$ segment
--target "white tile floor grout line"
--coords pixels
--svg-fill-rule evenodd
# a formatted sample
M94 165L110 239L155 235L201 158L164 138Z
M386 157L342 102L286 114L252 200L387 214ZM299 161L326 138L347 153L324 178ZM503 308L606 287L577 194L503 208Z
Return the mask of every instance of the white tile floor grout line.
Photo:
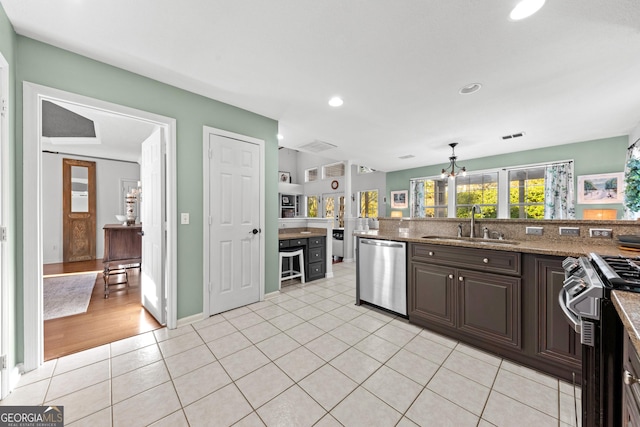
M260 303L221 314L173 331L159 330L110 344L108 350L107 380L93 383L90 377L100 378L103 359L84 362L59 374L60 361L81 360L89 351L55 360L48 376L38 380L38 371L25 375L12 395L0 404L15 405L62 401L73 394L75 400L65 406L66 425L119 425L126 418L128 426L155 423L170 425L207 425L213 418L224 424L337 425L412 425L452 423L456 425L513 426L509 413L519 413L518 424L573 426L573 400L569 409L563 402L563 382L521 367L506 366L502 359L410 324L403 319L367 306L355 306L355 264L334 264L334 278L285 286L281 293ZM136 393L123 399L115 390L125 378L130 378L160 361L167 380L160 382L144 377L145 384L129 384ZM179 406L170 411L153 401L154 392L169 393L167 399ZM481 382L474 369L485 364L493 373L489 387ZM58 398L48 398L64 380L76 383ZM100 384L108 386L107 403L91 395ZM528 389L506 394L501 389L510 385L510 380ZM406 390L395 390L389 378L407 382ZM114 371L114 367L131 357L133 365ZM484 390L480 401L464 389ZM204 376L185 389L194 372ZM305 314L291 329L282 324ZM254 355L241 366L233 364L248 354ZM138 348L137 343L147 339L154 342ZM159 359L145 359L147 353L159 354ZM74 378L73 372L86 372L85 378ZM363 350L376 344L376 355ZM270 381L266 387L254 378ZM318 386L317 378L329 378ZM270 348L278 339L280 348ZM315 326L321 317L325 324ZM450 370L461 363L461 370ZM555 410L549 410L552 399ZM299 358L306 351L310 356Z

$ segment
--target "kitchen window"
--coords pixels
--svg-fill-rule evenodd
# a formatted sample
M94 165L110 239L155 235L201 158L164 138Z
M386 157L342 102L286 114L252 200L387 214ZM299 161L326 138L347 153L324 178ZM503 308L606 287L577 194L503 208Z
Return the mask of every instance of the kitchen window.
M572 182L573 164L572 159L553 162L509 167L500 169L486 170L470 173L466 177L458 176L454 180L435 177L415 178L410 180L410 216L417 218L433 217L466 218L471 217L471 208L475 203L481 207L483 218L545 219L545 207L555 203L568 206L568 212L574 203L573 191L558 194L558 179L565 176L568 182ZM545 194L551 194L554 200L545 200ZM565 217L573 218L570 213ZM546 219L553 219L552 215ZM571 186L565 185L570 190Z
M374 218L378 217L378 190L370 190L368 191L364 191L359 193L360 205L360 217L365 217Z
M419 218L446 218L448 215L448 180L439 178L419 178L410 181L411 189L411 216Z
M465 177L461 176L456 177L455 183L456 191L456 218L470 218L472 205L478 205L481 209L481 217L486 218L497 218L498 206L498 172L492 172L473 174L469 174Z
M540 166L522 169L514 169L508 170L509 190L509 217L521 219L544 219L545 170L545 166Z

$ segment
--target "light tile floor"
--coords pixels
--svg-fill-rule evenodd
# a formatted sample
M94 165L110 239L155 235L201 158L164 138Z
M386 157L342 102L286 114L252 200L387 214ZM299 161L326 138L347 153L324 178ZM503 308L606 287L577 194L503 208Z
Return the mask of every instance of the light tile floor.
M73 426L273 426L519 426L575 426L573 390L571 385L407 323L402 319L365 306L355 306L355 264L334 264L335 278L288 286L277 296L173 330L162 329L47 362L38 370L24 375L15 391L1 405L64 405L66 425Z

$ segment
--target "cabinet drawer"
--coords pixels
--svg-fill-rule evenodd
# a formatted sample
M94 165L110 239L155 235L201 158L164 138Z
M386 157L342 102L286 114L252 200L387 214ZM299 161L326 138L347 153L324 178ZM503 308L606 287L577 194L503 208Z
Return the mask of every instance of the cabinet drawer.
M325 242L325 237L310 237L308 240L308 245L310 248L324 246Z
M410 251L411 260L460 267L477 269L482 271L502 273L517 275L521 275L521 254L518 252L512 252L483 249L457 247L442 245L416 244L410 244Z
M325 262L314 262L316 263L311 263L308 265L308 269L307 274L309 276L309 280L313 280L319 278L323 278L325 275Z
M301 239L292 239L288 240L289 247L307 246L307 239L303 239L305 238Z
M289 246L289 241L287 240L279 240L279 248L288 248Z
M324 259L324 248L322 247L316 247L314 248L310 247L308 251L308 263L313 263L321 261L325 260Z

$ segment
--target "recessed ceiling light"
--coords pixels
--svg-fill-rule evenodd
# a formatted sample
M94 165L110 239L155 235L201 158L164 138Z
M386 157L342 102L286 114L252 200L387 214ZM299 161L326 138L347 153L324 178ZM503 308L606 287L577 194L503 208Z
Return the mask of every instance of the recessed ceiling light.
M278 133L277 135L277 139L279 140L283 140L284 138L284 136L282 134Z
M470 94L476 92L481 89L482 85L479 83L472 83L462 87L459 91L459 93L464 95L466 94Z
M516 21L524 19L532 15L538 11L545 4L545 0L521 0L513 9L510 14L510 19Z
M342 98L338 96L334 96L328 102L330 106L334 107L338 107L342 106L344 102Z

